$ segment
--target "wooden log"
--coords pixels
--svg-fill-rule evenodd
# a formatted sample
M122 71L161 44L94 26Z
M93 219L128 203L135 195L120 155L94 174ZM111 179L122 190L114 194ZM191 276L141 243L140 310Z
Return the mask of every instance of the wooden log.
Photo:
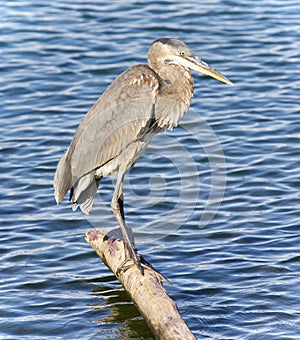
M91 229L86 232L86 240L106 265L116 276L122 284L124 288L145 319L156 339L165 340L194 340L196 339L180 315L175 303L168 295L162 284L163 276L149 266L145 266L144 276L135 265L129 266L127 270L118 271L118 269L125 259L125 252L120 230L118 227L111 229ZM128 227L128 232L133 242L133 236L132 231Z

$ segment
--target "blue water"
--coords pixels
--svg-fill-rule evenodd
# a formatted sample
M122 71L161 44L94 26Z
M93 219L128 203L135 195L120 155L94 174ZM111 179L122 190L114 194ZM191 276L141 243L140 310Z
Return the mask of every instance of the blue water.
M48 2L25 1L1 1L0 42L0 81L1 111L0 118L1 196L0 299L0 339L153 339L151 332L119 284L83 239L89 228L112 226L116 224L109 207L113 186L112 179L103 179L92 214L87 218L78 211L72 212L66 199L57 207L53 197L52 181L58 160L69 144L76 127L92 104L119 73L135 63L145 63L149 44L157 38L169 36L184 40L198 55L221 71L235 83L234 87L227 86L205 76L195 74L195 93L190 110L177 129L156 136L146 152L126 178L125 193L127 221L134 231L138 250L173 283L168 292L176 302L182 315L195 335L202 339L300 339L300 255L299 251L300 127L300 3L294 0L240 1L157 1L148 3L137 1L116 1L112 2L67 0Z

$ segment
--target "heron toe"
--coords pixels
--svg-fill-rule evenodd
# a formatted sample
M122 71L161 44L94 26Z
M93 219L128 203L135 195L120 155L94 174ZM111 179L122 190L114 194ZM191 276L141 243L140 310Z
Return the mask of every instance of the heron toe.
M137 267L140 271L142 275L144 275L144 271L142 258L141 257L137 252L134 247L133 244L124 242L125 254L125 259L119 266L116 271L117 276L120 272L124 272L130 268L134 266L138 266Z

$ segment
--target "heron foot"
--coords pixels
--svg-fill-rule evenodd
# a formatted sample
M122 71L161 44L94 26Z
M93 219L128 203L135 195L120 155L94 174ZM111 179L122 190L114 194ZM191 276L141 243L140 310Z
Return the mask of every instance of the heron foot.
M143 276L144 274L145 269L146 269L154 273L161 281L165 281L168 285L171 285L170 281L161 274L158 270L154 269L152 265L140 255L138 254L136 248L135 250L131 243L130 246L130 251L126 246L124 242L125 249L127 250L127 255L125 259L118 267L116 271L116 275L118 276L121 272L126 272L126 271L134 266L138 266L137 267Z
M124 272L133 266L137 266L143 276L144 274L144 269L143 267L144 261L141 256L137 253L137 251L131 243L129 244L125 242L124 241L125 255L125 260L121 263L117 269L116 274L118 275L122 271Z

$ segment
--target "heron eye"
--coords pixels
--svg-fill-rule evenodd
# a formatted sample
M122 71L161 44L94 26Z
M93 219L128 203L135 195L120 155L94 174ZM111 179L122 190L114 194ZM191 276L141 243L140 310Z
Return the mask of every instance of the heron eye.
M182 57L185 57L185 52L182 51L178 54Z

